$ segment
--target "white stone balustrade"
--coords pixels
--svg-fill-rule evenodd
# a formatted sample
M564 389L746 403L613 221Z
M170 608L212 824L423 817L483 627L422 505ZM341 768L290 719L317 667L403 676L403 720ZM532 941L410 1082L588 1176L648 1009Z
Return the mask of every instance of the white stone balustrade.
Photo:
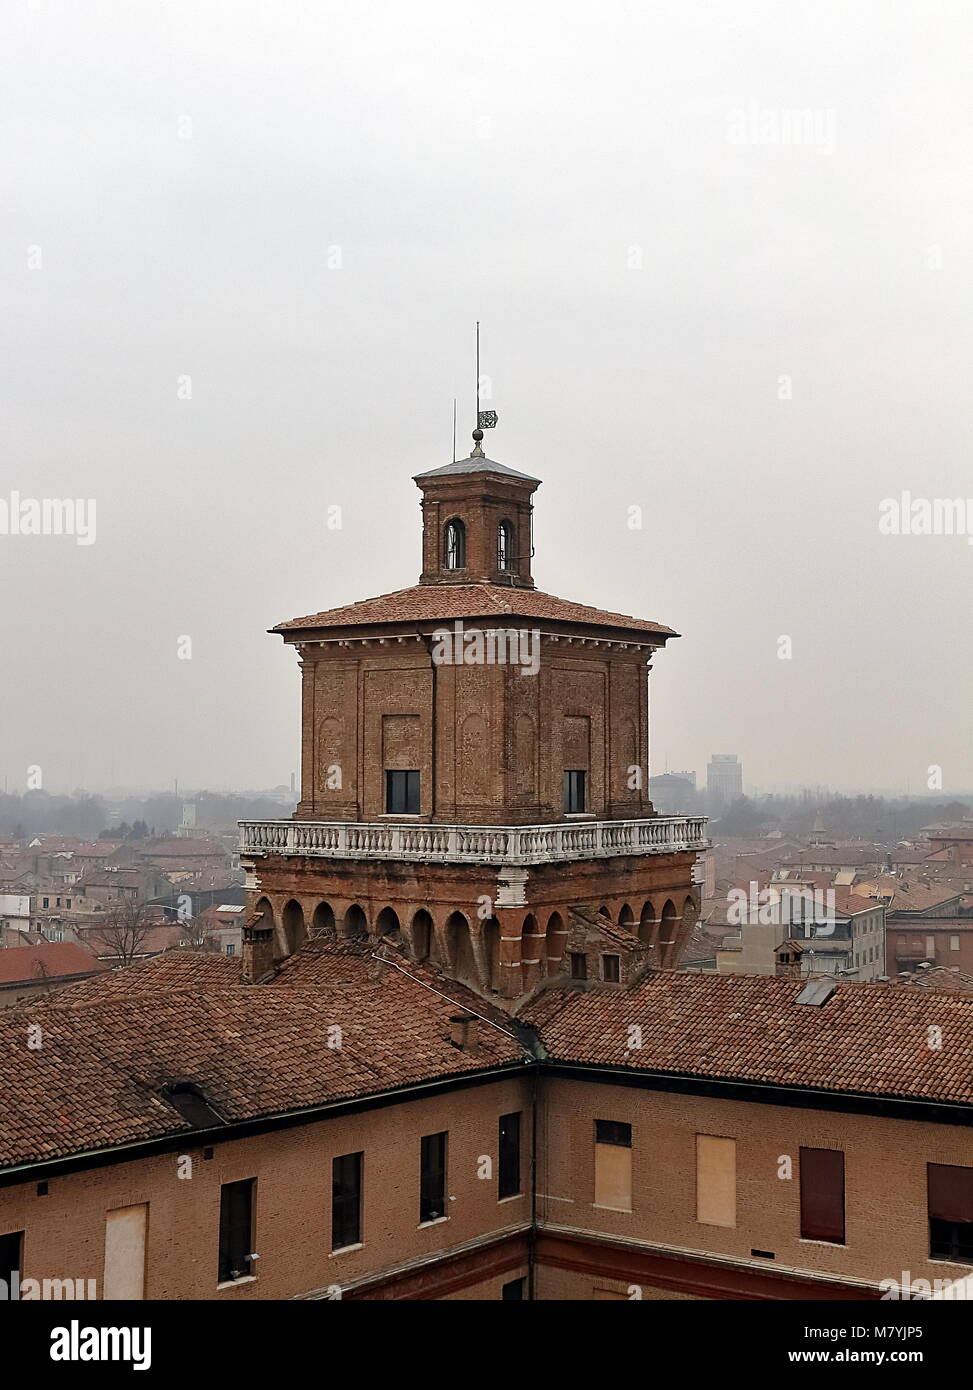
M697 852L707 848L704 816L684 816L631 820L604 821L512 827L421 824L402 822L371 823L270 820L240 822L240 854L246 857L273 855L299 855L313 857L523 865L631 855L656 855L687 851Z

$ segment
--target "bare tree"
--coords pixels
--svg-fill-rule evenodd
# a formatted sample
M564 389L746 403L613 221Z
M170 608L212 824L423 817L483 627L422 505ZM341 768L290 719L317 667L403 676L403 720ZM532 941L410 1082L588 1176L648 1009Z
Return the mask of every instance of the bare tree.
M188 917L180 918L179 925L183 934L183 938L180 944L182 948L202 952L211 952L219 950L219 943L210 926L203 920L202 916Z
M110 909L104 922L87 934L98 956L127 966L140 955L153 924L148 919L148 906L134 899L124 898Z

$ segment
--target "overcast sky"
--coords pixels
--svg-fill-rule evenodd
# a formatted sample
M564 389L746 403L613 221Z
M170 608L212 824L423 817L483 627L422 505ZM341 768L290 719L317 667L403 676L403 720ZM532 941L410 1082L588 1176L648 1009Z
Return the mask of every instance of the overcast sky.
M656 658L652 680L654 771L703 767L712 751L739 753L748 785L820 784L922 790L938 764L946 793L972 787L970 598L973 551L965 536L880 534L882 499L973 497L970 462L972 17L968 2L666 3L312 3L197 0L4 0L0 41L2 133L0 497L95 499L96 538L0 535L0 777L21 790L34 764L51 790L114 785L257 787L284 782L298 765L299 683L295 654L264 631L279 621L416 583L420 566L417 472L450 461L453 396L459 397L461 455L471 446L474 320L500 420L489 455L544 480L535 498L535 579L547 592L667 623L684 635ZM343 508L343 530L326 528L330 505Z

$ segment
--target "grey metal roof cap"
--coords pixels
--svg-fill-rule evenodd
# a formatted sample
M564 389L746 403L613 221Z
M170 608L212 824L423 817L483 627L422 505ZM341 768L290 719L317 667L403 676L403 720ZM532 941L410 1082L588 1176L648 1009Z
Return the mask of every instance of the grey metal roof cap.
M484 472L493 473L539 484L541 480L517 471L483 456L477 456L457 460L447 465L414 476L414 482L424 479L454 475L479 473Z

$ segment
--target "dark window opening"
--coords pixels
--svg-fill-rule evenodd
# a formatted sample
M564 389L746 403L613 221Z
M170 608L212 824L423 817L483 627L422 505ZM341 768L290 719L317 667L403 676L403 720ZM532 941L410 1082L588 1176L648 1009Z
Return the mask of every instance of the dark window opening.
M419 770L398 771L386 770L386 812L390 814L399 814L418 815L420 808L420 774Z
M578 980L587 980L587 956L583 953L579 953L569 952L571 978Z
M928 1210L930 1233L930 1256L966 1264L973 1262L973 1169L954 1165L928 1164L927 1168Z
M253 1202L255 1179L248 1179L221 1185L219 1252L219 1282L224 1283L242 1278L252 1273L250 1257L253 1252Z
M836 1150L800 1147L801 1238L839 1244L845 1244L844 1181L844 1152Z
M0 1279L6 1281L8 1292L11 1288L15 1275L19 1281L22 1271L22 1251L24 1232L18 1231L0 1236Z
M632 1136L631 1125L623 1122L596 1120L596 1143L631 1148L632 1142Z
M502 521L498 528L497 568L501 571L509 571L512 567L513 534L511 524L506 521Z
M332 1167L332 1250L359 1244L361 1240L361 1215L362 1193L363 1152L334 1157Z
M456 570L466 568L466 536L465 527L462 521L458 519L453 519L447 523L445 530L445 568L449 570Z
M203 1129L225 1124L224 1120L211 1106L199 1088L191 1084L177 1084L163 1091L163 1096L174 1109L195 1128Z
M420 1161L420 1224L440 1219L445 1216L446 1186L446 1159L447 1131L422 1137Z
M501 1293L501 1301L525 1301L525 1278L522 1277L508 1282L502 1286Z
M499 1159L498 1200L517 1195L521 1192L521 1112L515 1112L499 1117Z
M602 968L603 980L607 982L620 982L620 958L617 954L602 955Z
M586 808L586 772L582 770L565 770L564 775L564 809L566 814L576 814L583 813Z

